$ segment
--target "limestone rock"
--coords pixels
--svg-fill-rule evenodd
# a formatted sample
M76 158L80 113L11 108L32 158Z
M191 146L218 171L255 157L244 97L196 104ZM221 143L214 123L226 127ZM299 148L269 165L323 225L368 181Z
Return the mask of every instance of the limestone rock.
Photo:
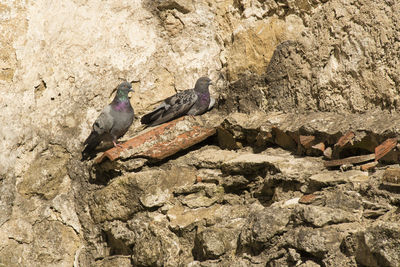
M322 227L329 224L333 224L353 222L359 221L361 217L361 213L357 214L338 209L335 209L327 207L308 206L302 205L297 205L294 211L294 216L299 223L310 224L317 227Z
M262 171L273 173L280 172L288 176L293 175L297 173L302 170L322 169L321 163L317 160L313 159L307 160L299 159L294 157L288 153L281 151L283 153L277 153L274 155L269 155L268 150L267 150L261 154L240 154L235 158L225 162L221 166L223 171L230 173L238 173L257 172L258 169L263 168L265 169Z
M141 231L136 238L132 253L132 262L137 265L152 266L176 266L181 264L179 255L182 250L178 237L166 228L164 224L154 223L149 222L144 228L134 230L137 233ZM129 227L133 230L134 223L130 221Z
M397 171L384 170L386 164L398 164L400 152L396 147L368 173L355 170L341 173L323 167L322 151L332 150L332 159L374 153L375 147L391 137L395 143L400 133L399 97L398 90L400 82L399 2L390 0L272 1L249 0L199 1L168 0L162 1L37 0L33 1L0 1L0 237L0 266L125 266L132 265L175 266L378 266L397 266L400 260ZM131 101L139 117L158 105L159 101L179 91L192 87L197 78L205 75L213 79L212 94L217 101L213 111L199 118L218 128L218 135L160 161L125 158L112 163L104 162L103 169L92 168L92 162L79 162L81 145L100 109L113 98L113 88L123 80L130 82L135 90ZM335 150L338 139L350 130L354 133L353 144ZM142 130L137 119L125 139ZM303 135L320 145L317 152L304 142Z
M218 204L215 204L211 206L206 208L203 207L195 209L190 209L177 205L172 208L168 211L167 216L170 221L170 227L175 230L192 230L195 226L204 225L213 225L217 223L224 225L230 222L235 219L244 218L246 213L248 212L248 209L240 205L226 206Z
M128 176L125 176L115 180L108 186L96 192L93 196L93 200L90 206L91 208L91 214L96 222L102 222L115 219L128 220L132 214L142 209L139 198L140 190L136 181Z
M175 9L183 13L188 13L194 10L193 2L192 1L172 0L168 0L166 1L159 1L159 3L157 7L159 10L170 9Z
M15 197L15 186L16 178L13 176L8 177L10 178L4 179L0 179L0 227L5 222L9 220L12 212L12 208Z
M242 248L249 247L257 251L258 251L264 246L270 243L272 238L277 235L280 235L288 230L287 226L290 220L291 212L289 209L271 208L266 208L263 210L250 215L247 223L244 227L241 233L240 238L240 244Z
M216 259L221 256L233 247L235 246L237 235L232 235L232 232L226 229L213 228L215 229L207 229L196 235L195 244L194 246L195 258L203 260L208 259Z
M109 249L109 254L114 255L132 255L132 247L135 243L137 239L136 232L129 229L129 222L127 223L117 220L109 222L105 222L102 226L104 232L107 238L107 242Z
M315 229L303 227L301 227L291 231L287 232L286 236L288 244L294 247L299 250L307 252L320 259L324 257L325 254L331 251L336 251L339 247L344 236L345 238L346 232L338 233L336 229L332 227L319 228ZM339 229L349 231L348 226L340 226Z
M39 264L53 264L56 262L67 265L72 265L74 261L76 251L78 250L80 242L78 237L74 230L66 226L59 222L45 222L38 223L33 229L33 233L36 237L32 243L33 248L29 256L30 257L29 261Z
M400 168L390 168L386 169L382 177L382 182L385 186L386 185L393 187L399 187L400 185Z
M69 158L69 156L60 148L55 147L43 152L38 159L30 166L22 180L18 185L18 189L19 193L27 196L28 197L36 195L45 199L52 199L62 192L68 182L66 165Z
M97 222L102 222L107 220L120 219L125 220L129 219L132 214L143 209L143 207L150 208L162 206L171 198L174 187L194 182L195 178L191 168L181 168L179 172L175 166L171 169L166 171L160 170L154 170L128 174L124 176L116 178L108 185L94 194L93 202L91 204L91 211L92 215Z
M363 234L365 245L368 250L363 252L372 254L374 259L373 262L378 266L396 266L400 261L400 245L398 241L400 233L396 224L391 223L387 223L377 222L376 224L366 229ZM369 257L365 255L358 258L361 263L370 265L371 263L367 261L364 261L364 257L369 259ZM360 247L363 247L362 243Z
M123 256L117 255L119 256L113 256L107 257L98 261L96 261L95 266L98 267L111 267L115 266L126 267L130 267L131 265L131 260L129 256Z
M364 172L359 170L353 170L345 172L321 172L317 174L313 175L308 178L309 186L308 190L316 190L323 187L346 183L347 182L367 182L369 178L368 172Z

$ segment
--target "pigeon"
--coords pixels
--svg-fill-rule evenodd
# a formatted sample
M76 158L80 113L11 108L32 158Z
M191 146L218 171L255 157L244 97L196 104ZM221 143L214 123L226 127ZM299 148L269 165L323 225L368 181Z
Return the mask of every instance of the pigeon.
M111 104L107 105L93 124L91 133L84 142L85 147L82 153L82 159L86 159L91 152L103 141L112 141L115 147L119 146L116 142L118 138L122 137L127 131L133 122L134 116L134 111L129 100L128 93L133 91L131 84L128 82L123 82L118 86L116 95Z
M151 112L145 115L141 119L141 123L149 126L153 126L158 125L176 118L186 115L200 115L211 109L216 101L210 95L209 91L209 87L212 83L208 77L202 77L197 80L194 89L189 89L178 93L172 96L165 99L162 104L155 109Z

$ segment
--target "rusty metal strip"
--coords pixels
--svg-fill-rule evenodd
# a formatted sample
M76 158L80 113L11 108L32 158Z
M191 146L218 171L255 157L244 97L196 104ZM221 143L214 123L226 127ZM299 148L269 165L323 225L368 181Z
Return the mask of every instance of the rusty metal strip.
M383 157L388 153L394 148L396 147L397 143L397 139L395 138L390 138L386 140L381 144L375 148L375 160L377 161Z
M340 165L347 164L353 164L360 163L372 160L376 159L375 158L375 154L369 154L367 155L355 156L342 159L332 160L324 162L324 166L327 167L342 166Z

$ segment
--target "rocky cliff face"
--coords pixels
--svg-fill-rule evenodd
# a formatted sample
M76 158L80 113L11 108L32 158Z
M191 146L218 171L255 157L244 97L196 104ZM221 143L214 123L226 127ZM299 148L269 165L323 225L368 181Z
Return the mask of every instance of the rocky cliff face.
M396 147L378 162L375 168L343 166L342 171L327 168L323 161L372 154L379 155L375 148L386 140L397 140L400 78L400 3L393 1L363 0L295 1L229 0L213 1L151 0L120 1L78 0L58 1L39 0L35 1L1 1L0 7L0 238L0 266L209 266L226 265L295 266L399 266L400 260L398 195L399 155ZM164 98L178 91L192 87L197 78L206 74L215 82L211 92L217 100L217 108L202 118L217 129L217 135L158 162L136 156L99 164L80 161L81 144L90 132L91 125L104 105L112 99L113 90L123 79L132 82L135 92L131 101L139 117ZM137 120L124 139L134 136L141 129Z

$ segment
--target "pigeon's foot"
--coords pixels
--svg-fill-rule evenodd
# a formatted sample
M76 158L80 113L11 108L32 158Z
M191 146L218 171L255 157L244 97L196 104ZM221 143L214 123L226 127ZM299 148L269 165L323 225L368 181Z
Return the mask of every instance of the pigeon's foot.
M114 141L113 140L114 147L123 148L123 146L119 144Z

